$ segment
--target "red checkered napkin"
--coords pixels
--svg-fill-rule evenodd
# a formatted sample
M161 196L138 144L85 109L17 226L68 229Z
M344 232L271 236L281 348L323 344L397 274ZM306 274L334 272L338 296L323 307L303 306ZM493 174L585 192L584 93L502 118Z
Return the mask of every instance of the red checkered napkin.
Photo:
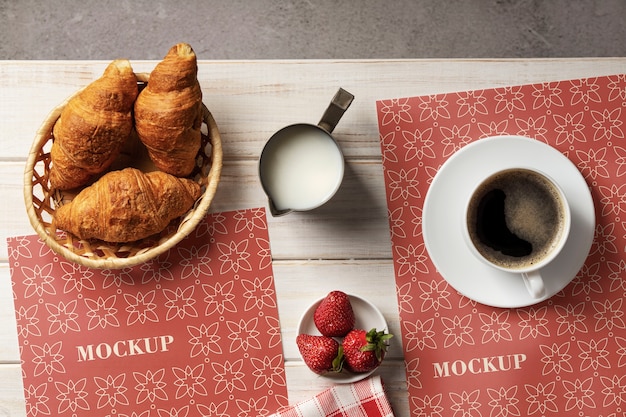
M334 386L320 393L314 397L271 415L270 417L385 417L393 417L393 412L386 396L380 376L375 376L355 383Z

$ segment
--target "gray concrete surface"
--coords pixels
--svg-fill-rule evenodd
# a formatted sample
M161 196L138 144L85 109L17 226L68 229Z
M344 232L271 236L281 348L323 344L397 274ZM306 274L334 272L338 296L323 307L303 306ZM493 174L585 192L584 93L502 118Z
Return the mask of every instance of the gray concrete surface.
M298 59L333 58L478 58L626 56L626 0L289 0L162 0L0 0L0 59L111 59L121 57L136 59L160 59L173 44L184 40L192 45L201 59Z

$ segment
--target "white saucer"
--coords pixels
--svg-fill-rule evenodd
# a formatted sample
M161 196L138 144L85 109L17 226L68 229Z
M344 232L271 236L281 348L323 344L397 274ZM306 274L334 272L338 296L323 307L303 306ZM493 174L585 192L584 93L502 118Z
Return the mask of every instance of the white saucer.
M387 323L383 315L375 305L363 298L352 294L348 294L349 300L355 315L355 328L362 329L368 331L375 327L379 331L383 330L388 331ZM314 322L313 316L316 309L323 299L322 297L309 306L302 315L298 324L297 334L321 335ZM329 379L336 383L352 383L364 379L373 373L374 371L363 373L353 373L344 369L341 373L327 373L322 376ZM340 337L335 339L341 341Z
M543 301L559 292L573 280L583 265L593 242L595 225L595 212L590 190L582 175L574 164L559 151L544 143L533 139L517 136L501 136L482 139L467 145L450 157L441 167L428 190L423 209L423 236L427 251L438 271L451 286L467 297L485 305L508 308L523 307ZM493 171L517 164L540 169L555 180L562 188L571 207L572 223L568 242L555 260L542 270L547 292L541 299L531 298L520 275L503 272L482 263L467 248L462 232L463 210L471 188Z

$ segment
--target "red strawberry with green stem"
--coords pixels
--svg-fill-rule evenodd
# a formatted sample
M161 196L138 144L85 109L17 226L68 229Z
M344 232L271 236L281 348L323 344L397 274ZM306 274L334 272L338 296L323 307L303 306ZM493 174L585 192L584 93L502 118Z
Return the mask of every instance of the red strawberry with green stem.
M387 341L394 336L383 331L378 331L374 328L367 332L361 329L357 329L353 330L347 334L343 341L343 352L346 368L354 372L368 372L373 370L379 366L383 359L388 345Z
M316 326L322 335L332 337L344 337L348 332L354 328L355 322L355 315L348 295L341 291L331 291L321 302L315 310L313 319Z
M304 334L299 334L296 339L296 342L302 357L306 365L314 372L318 374L322 374L330 372L342 372L343 356L340 352L341 348L338 342L330 337Z

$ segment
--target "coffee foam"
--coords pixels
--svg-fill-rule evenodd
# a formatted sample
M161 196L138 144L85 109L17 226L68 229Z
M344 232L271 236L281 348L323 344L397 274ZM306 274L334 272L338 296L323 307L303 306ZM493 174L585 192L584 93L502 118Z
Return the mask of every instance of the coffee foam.
M468 214L468 221L470 221L470 235L475 246L482 255L493 263L505 268L517 269L526 268L542 261L552 251L559 241L564 229L565 210L558 191L552 184L543 177L527 170L510 170L495 175L481 184L475 193ZM476 229L478 203L484 198L486 194L495 189L502 190L506 196L504 203L504 215L508 229L519 238L529 242L532 246L532 252L526 256L510 256L479 241Z

